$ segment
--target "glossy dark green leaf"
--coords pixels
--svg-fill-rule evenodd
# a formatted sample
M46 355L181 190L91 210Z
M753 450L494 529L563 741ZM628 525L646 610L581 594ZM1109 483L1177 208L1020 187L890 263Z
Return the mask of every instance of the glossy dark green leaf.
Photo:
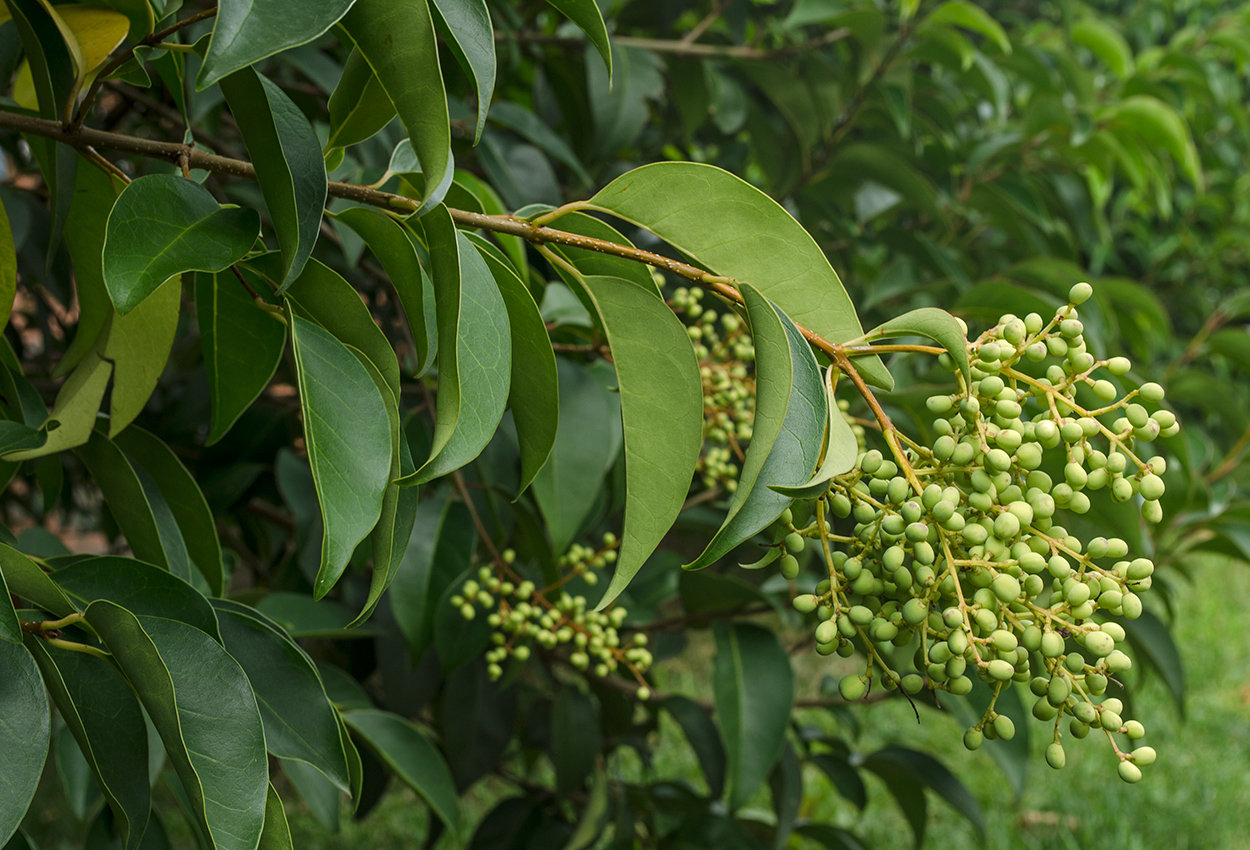
M21 552L4 544L0 544L0 569L9 592L28 601L60 618L69 615L77 610L65 594L42 569Z
M224 577L221 548L213 515L195 478L169 446L156 436L132 424L114 438L115 444L125 452L133 465L143 469L154 482L175 520L191 561L207 583L212 593L220 595L223 589Z
M82 753L77 742L67 727L62 727L52 738L52 755L65 797L74 816L80 820L85 819L89 811L102 796L101 790L86 759Z
M322 773L304 762L298 761L283 761L282 765L284 773L318 823L331 832L337 833L340 828L340 810L342 798L342 791Z
M436 208L423 219L430 248L438 323L439 375L436 423L429 460L405 481L419 484L455 470L477 457L493 435L504 411L510 384L511 336L506 305L484 260L464 235L458 232L445 208Z
M590 698L573 685L566 685L559 690L552 705L550 742L552 762L556 773L557 792L564 796L581 789L586 778L593 769L603 744L603 737L598 710Z
M102 808L88 827L82 850L124 850L123 838L119 833L117 821L109 808ZM171 842L164 826L157 814L153 812L148 820L146 829L138 846L138 850L170 850L174 846Z
M663 706L680 726L695 753L708 785L710 797L719 798L723 794L726 775L726 754L719 732L709 711L686 697L674 695L664 699Z
M777 822L773 835L773 847L777 850L784 850L789 844L789 840L793 832L803 798L803 785L802 766L797 757L791 744L787 741L783 747L781 756L769 776L769 787Z
M708 566L772 523L792 501L788 496L768 488L770 484L794 488L808 482L816 466L829 410L818 366L804 338L792 322L752 286L742 285L756 351L757 397L752 439L727 518L702 554L686 568L696 569Z
M199 630L178 621L155 617L137 617L111 601L97 601L87 608L86 620L98 633L129 680L162 739L170 761L185 788L195 819L219 850L255 850L263 828L268 775L265 765L265 738L259 710L243 670L220 645Z
M651 231L715 273L753 285L798 323L835 344L863 335L857 314L839 278L812 237L775 201L732 174L710 165L672 162L647 165L621 176L599 192L589 201L594 206ZM857 365L869 382L889 390L893 381L878 358L863 358Z
M463 504L436 497L421 502L417 508L412 535L390 590L390 603L396 621L408 642L413 658L419 658L432 643L439 601L456 576L460 574L469 566L476 541L476 534L471 518Z
M588 276L583 280L604 325L613 354L620 395L625 442L626 504L622 545L612 580L599 603L599 609L607 605L625 588L671 527L688 493L702 441L702 386L696 357L684 327L653 289L618 277Z
M518 689L489 679L486 663L482 662L462 667L447 678L442 700L441 730L443 747L458 789L464 791L496 767L510 745L515 731L518 713Z
M317 768L346 792L348 788L348 766L340 740L337 718L314 665L308 657L277 625L253 609L227 600L214 600L224 646L247 674L264 722L266 749L284 761L299 760Z
M308 119L279 87L249 67L223 78L220 85L238 125L257 177L279 244L284 274L278 282L280 293L301 273L317 239L327 195L326 169L319 142Z
M475 575L475 571L470 567L455 577L445 588L434 609L434 644L444 674L449 674L461 668L484 652L489 644L492 630L484 612L475 609L475 616L469 620L464 617L459 606L452 604L452 597L457 595L464 583Z
M880 776L897 799L912 826L916 839L915 845L918 849L923 844L926 808L923 802L923 787L932 789L974 826L980 836L984 839L984 821L979 804L959 779L939 761L928 754L902 747L890 746L872 753L863 761L863 766ZM918 798L916 788L920 789Z
M321 562L314 591L317 599L324 595L340 578L357 544L371 531L380 516L383 495L390 478L392 446L388 413L382 397L368 371L342 342L318 325L294 313L288 305L288 317L297 366L305 439L321 511L324 531Z
M208 377L212 407L212 425L206 444L211 445L221 439L268 385L280 362L285 345L286 328L275 316L258 306L232 273L197 273L195 288L196 310L204 361ZM254 288L258 278L252 275Z
M474 144L481 137L493 92L496 72L495 43L491 19L485 0L435 0L430 8L444 40L464 72L472 78L477 100L477 118L474 136Z
M263 832L260 838L257 850L293 850L293 842L283 803L271 781L268 788L265 806L265 819Z
M6 209L0 203L0 332L7 326L16 294L17 272L17 261L12 229Z
M457 795L450 771L441 754L431 741L411 723L396 715L380 711L366 710L349 712L343 716L348 725L359 734L381 760L407 785L428 803L436 815L452 830L459 829L460 817Z
M396 116L395 106L360 50L354 48L344 65L342 75L328 102L330 128L326 149L340 148L363 142L377 133Z
M115 823L125 848L138 847L149 817L150 798L147 730L140 705L129 685L107 661L87 654L68 651L51 646L31 636L27 644L42 671L44 682L113 811Z
M7 842L17 829L27 811L39 782L49 750L50 736L50 717L47 698L38 668L28 649L19 643L0 641L0 715L5 719L0 725L0 764L4 765L0 790L0 841Z
M412 535L420 493L420 488L400 486L394 480L416 471L406 438L401 432L398 444L398 463L392 466L392 482L384 493L382 510L378 524L371 534L372 572L368 596L360 613L350 625L354 627L364 622L373 612L397 574Z
M13 643L22 643L23 635L2 570L0 570L0 639Z
M830 753L821 753L811 757L810 761L818 767L829 779L839 794L862 810L867 804L867 791L857 769L841 756Z
M820 465L809 481L797 487L787 487L779 485L769 485L770 489L793 498L812 498L824 492L833 478L849 471L854 467L859 453L859 443L850 423L839 408L834 391L838 373L835 368L828 368L825 375L824 384L828 406L824 449Z
M935 341L945 349L959 367L966 381L970 381L970 367L965 328L961 322L948 312L939 308L919 308L894 318L867 332L862 339L866 342L898 337L919 336Z
M1145 610L1139 618L1131 620L1121 618L1117 620L1123 626L1136 653L1158 672L1179 710L1183 713L1186 693L1186 680L1184 664L1167 625L1151 612Z
M158 567L129 558L114 556L92 556L50 573L52 579L80 609L85 609L91 602L102 599L113 602L140 616L152 616L172 618L206 633L215 640L219 640L218 624L209 601L185 581Z
M508 401L516 427L521 456L521 474L518 494L528 488L551 454L558 428L559 387L555 355L541 314L531 294L500 250L474 235L469 238L478 249L495 279L507 308L511 333L511 374Z
M181 176L157 174L137 178L120 194L109 216L103 252L103 272L105 285L115 308L123 315L131 311L168 279L187 271L222 271L243 257L253 247L259 231L259 218L255 210L222 208L204 187Z
M583 184L589 185L592 181L581 161L569 147L567 142L536 115L524 107L512 101L502 101L492 107L490 119L494 124L510 130L541 149L554 160L568 167Z
M296 15L284 0L224 0L215 19L211 40L197 79L197 90L203 90L230 73L287 49L311 42L328 31L352 6L352 0L311 0L301 3Z
M0 455L24 451L36 450L42 447L47 439L46 433L32 428L21 423L9 421L0 421Z
M714 692L716 708L728 761L728 803L731 810L738 810L764 782L781 753L793 701L794 681L788 654L772 631L748 623L730 625L718 620L714 629L717 651L714 663Z
M595 0L547 0L551 5L567 17L583 31L599 53L605 63L610 79L613 67L611 46L602 14Z
M344 29L370 65L394 105L407 132L429 186L439 186L453 169L448 107L438 54L436 33L427 0L358 0L343 20ZM436 193L427 192L417 215L427 213L437 202Z

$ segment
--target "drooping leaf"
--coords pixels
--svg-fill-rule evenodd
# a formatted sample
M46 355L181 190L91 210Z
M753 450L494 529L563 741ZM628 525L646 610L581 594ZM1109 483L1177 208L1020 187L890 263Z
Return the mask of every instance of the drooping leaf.
M209 381L212 410L212 425L206 444L211 445L221 439L267 386L275 373L285 347L286 329L276 317L256 304L233 275L228 273L197 273L195 288L196 309L204 361ZM258 279L253 274L251 283Z
M427 802L447 827L454 830L459 828L460 818L457 795L450 771L438 750L415 726L397 715L375 710L360 710L346 713L343 718L351 728L359 734L381 760L406 784Z
M1120 31L1099 17L1087 16L1073 23L1071 29L1071 37L1074 42L1088 49L1120 78L1124 79L1132 75L1134 63L1132 50Z
M441 186L445 176L449 181L453 168L450 152L451 140L446 94L438 57L437 39L428 0L358 0L343 20L344 29L365 58L393 103L408 134L429 187ZM424 215L438 202L437 193L428 191L416 215Z
M72 339L54 372L54 377L66 374L88 354L113 311L103 280L102 253L108 216L121 187L99 169L91 167L77 169L73 203L66 223L65 240L73 265L75 291L79 308L79 319Z
M803 798L803 782L802 767L791 744L785 741L781 757L769 775L769 787L777 822L773 835L773 847L777 850L784 850L789 844L789 840L793 833Z
M463 70L473 80L477 102L477 118L474 136L474 144L481 137L493 93L496 69L494 34L489 11L484 0L434 0L431 10L447 45Z
M26 647L19 643L0 641L0 715L5 719L0 725L0 764L4 765L0 789L0 842L6 842L17 830L33 798L49 751L50 733L50 716L42 679L35 661Z
M407 640L413 657L418 659L433 642L438 603L455 578L470 565L476 537L471 518L463 504L437 498L422 501L417 508L412 536L391 587L390 602L396 621Z
M44 571L24 554L4 544L0 544L0 568L9 592L28 601L60 618L69 615L77 610L65 594L49 577Z
M217 619L208 600L185 581L160 568L133 559L116 556L90 556L52 572L50 577L80 609L85 609L91 602L103 599L121 606L138 616L155 616L171 618L202 631L216 641L220 638Z
M271 781L268 788L265 806L265 819L264 826L257 850L292 850L293 846L292 838L282 801Z
M941 308L919 308L894 318L867 332L862 339L866 342L905 336L919 336L933 340L943 347L959 367L966 381L970 381L970 367L965 328L957 318Z
M4 578L4 573L0 569L0 639L13 643L22 643L23 636L8 588Z
M493 123L510 130L541 149L554 160L566 165L582 183L588 185L592 182L581 161L569 147L567 142L536 115L519 104L512 101L503 101L492 107L490 119Z
M567 17L584 32L602 58L610 79L613 71L612 52L606 26L599 8L594 0L547 0L551 5Z
M478 612L471 618L466 618L461 611L461 607L453 604L452 599L474 574L473 568L466 566L465 570L453 578L444 589L434 608L434 644L440 664L445 675L456 671L483 653L489 644L492 631L486 617Z
M114 311L99 341L104 342L98 356L113 364L112 387L110 400L109 437L113 437L132 422L143 410L156 387L169 356L176 333L180 306L181 284L179 277L175 276L163 282L141 303L124 316Z
M370 374L345 345L320 326L296 314L288 302L288 319L296 359L305 438L323 522L322 558L313 593L322 598L341 576L357 544L372 530L381 513L383 495L389 481L392 459L392 445L389 415L382 397Z
M84 819L89 811L102 796L100 787L76 740L67 728L62 728L53 735L51 749L53 758L69 808L77 819ZM31 647L32 655L37 651Z
M326 169L319 142L308 119L279 87L251 68L245 68L222 79L220 85L238 125L256 174L280 247L283 271L278 292L283 291L302 271L317 239L327 194Z
M395 106L359 49L354 48L345 63L340 81L331 94L328 103L330 129L326 149L340 148L362 142L373 136L389 123L396 115Z
M296 10L282 0L225 0L220 3L208 49L199 73L196 89L201 91L233 72L280 52L312 41L325 33L346 14L353 4L353 0L311 0L299 4Z
M597 193L589 204L649 230L713 272L753 285L797 322L830 342L839 343L861 336L863 332L853 306L837 275L813 238L777 202L733 175L711 165L669 162L644 166L621 176ZM866 358L858 365L868 382L889 389L893 381L878 358Z
M125 848L138 847L148 821L150 806L147 729L139 703L129 685L108 662L96 657L53 647L33 636L28 638L27 645L42 671L43 678L60 713L112 809Z
M441 725L442 731L442 745L458 789L464 791L497 766L511 743L518 713L518 689L490 680L485 663L474 663L460 668L448 677L443 694Z
M112 365L92 351L63 384L44 425L49 437L40 448L13 452L4 459L10 461L25 460L70 449L85 443L91 435L112 371Z
M550 719L551 727L550 742L552 763L555 769L557 793L566 796L581 789L586 778L593 769L603 743L603 735L598 709L588 696L575 686L567 685L559 689L551 708Z
M697 703L683 696L674 695L665 699L663 706L678 723L694 751L709 787L709 795L714 798L720 798L724 791L726 772L726 753L718 730L710 713Z
M250 682L264 723L266 748L272 754L286 761L298 760L315 767L346 792L348 788L348 766L340 739L338 721L313 662L277 625L253 609L227 600L213 600L225 648L242 667Z
M239 260L252 248L259 231L259 217L253 209L225 209L199 184L180 176L157 174L140 177L128 185L118 198L109 216L103 251L103 279L116 310L123 315L132 310L170 278L187 271L220 272Z
M438 320L439 384L435 432L429 458L414 474L403 479L410 483L421 483L453 471L477 457L493 435L503 413L510 384L511 336L506 305L486 263L465 236L458 232L445 208L436 208L423 219L430 248Z
M334 834L340 830L340 809L342 798L342 791L321 772L302 761L282 762L283 771L318 823Z
M0 204L0 332L7 326L16 294L17 272L17 261L12 229L7 212L2 204Z
M984 838L984 821L979 804L959 779L939 761L925 753L892 745L872 753L863 761L863 766L880 776L903 809L915 834L917 849L923 845L927 808L924 802L924 787L932 789L974 826L980 836Z
M372 574L368 596L360 613L349 626L354 627L362 623L371 615L397 574L412 534L420 495L419 487L407 487L397 484L396 480L415 471L415 464L412 458L406 437L401 432L399 436L397 462L392 465L392 480L384 494L381 516L370 537L372 554Z
M792 501L790 497L768 488L774 485L796 487L808 482L816 466L829 410L819 369L808 345L793 323L751 285L742 285L756 351L757 397L752 439L739 478L739 483L725 521L701 555L685 568L698 569L711 564L772 523Z
M845 758L831 753L819 753L810 759L829 779L839 794L862 810L867 805L867 791L857 769Z
M838 406L835 391L838 372L832 367L826 370L824 383L828 405L826 425L824 455L818 468L808 482L797 487L788 487L780 485L769 485L770 489L793 498L812 498L824 492L833 478L852 470L859 455L859 444L850 424Z
M222 647L198 629L174 620L155 617L138 617L110 601L96 601L87 608L86 619L103 640L134 689L160 735L168 757L187 794L195 820L219 850L254 850L262 833L268 777L265 759L265 738L257 704L244 672Z
M1113 104L1109 109L1106 118L1113 127L1125 130L1137 137L1149 148L1161 148L1167 151L1190 182L1200 191L1203 186L1202 165L1188 125L1182 115L1172 106L1153 96L1145 94L1135 94Z
M728 763L728 803L731 810L738 810L765 780L781 753L792 705L794 682L788 654L773 632L751 624L729 624L717 619L714 630L717 651L714 663L714 696Z
M1124 628L1131 645L1159 674L1178 708L1183 713L1185 708L1186 680L1184 664L1168 627L1153 613L1146 611L1136 620L1117 619Z
M975 32L995 43L1004 54L1010 54L1012 50L1010 40L1000 24L983 9L966 0L946 0L927 15L924 21L928 24L948 24Z

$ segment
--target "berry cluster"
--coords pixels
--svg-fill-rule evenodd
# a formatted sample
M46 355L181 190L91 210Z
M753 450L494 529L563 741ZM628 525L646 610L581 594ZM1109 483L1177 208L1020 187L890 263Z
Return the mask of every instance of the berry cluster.
M1156 437L1175 433L1179 425L1168 410L1149 412L1140 402L1156 404L1164 393L1155 383L1124 391L1099 372L1122 378L1131 369L1124 357L1100 361L1087 351L1077 307L1092 295L1088 284L1077 284L1052 320L1009 315L968 345L972 381L966 382L948 353L938 359L958 377L960 392L928 399L937 436L928 447L897 435L891 459L872 449L817 502L815 522L796 533L820 540L829 578L793 601L798 612L818 612L817 651L849 657L859 648L867 657L865 673L842 678L839 692L850 701L865 696L875 676L884 686L915 694L923 688L967 694L978 677L998 694L1014 681L1031 684L1034 717L1054 725L1047 760L1056 769L1064 765L1062 720L1073 738L1084 738L1092 728L1104 729L1118 756L1120 777L1134 783L1156 755L1148 746L1124 752L1115 744L1115 733L1135 741L1145 734L1140 722L1123 719L1121 701L1103 697L1110 679L1132 664L1120 647L1127 636L1119 622L1095 620L1095 614L1135 619L1143 612L1139 594L1150 587L1154 565L1148 558L1131 558L1125 540L1098 536L1084 542L1061 523L1063 510L1080 515L1092 509L1090 494L1105 489L1113 502L1140 498L1143 518L1159 521L1165 461L1142 452ZM991 704L965 737L967 747L977 748L984 737L1012 738L1015 726ZM892 650L915 643L914 672L900 673ZM848 535L835 534L825 519L828 513L853 521ZM798 572L783 556L782 572Z

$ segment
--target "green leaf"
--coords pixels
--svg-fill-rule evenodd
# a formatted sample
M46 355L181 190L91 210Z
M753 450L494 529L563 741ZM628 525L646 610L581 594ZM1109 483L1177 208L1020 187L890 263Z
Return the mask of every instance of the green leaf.
M835 367L826 370L824 383L828 407L823 458L819 467L809 481L797 487L788 487L780 485L768 485L774 491L796 499L811 498L822 494L834 477L845 473L854 468L859 452L859 444L849 422L838 407L835 390L838 373Z
M477 611L472 619L465 619L460 607L452 603L452 597L456 596L466 581L474 577L476 570L466 565L466 569L454 578L445 588L434 609L434 644L440 664L445 675L458 670L485 651L490 641L492 630L484 613Z
M434 640L434 630L439 608L439 602L456 577L469 568L476 541L476 533L467 509L463 504L438 498L424 500L418 506L411 538L391 587L390 602L395 619L408 642L413 659L419 659Z
M286 340L286 328L275 316L258 306L231 273L200 273L195 276L196 310L204 361L210 388L212 425L206 444L211 445L221 439L268 385L280 363ZM256 284L258 277L252 274L250 283Z
M709 787L709 797L718 798L723 795L726 773L726 754L719 732L709 711L690 699L679 695L674 695L666 698L662 704L681 728L694 751Z
M984 821L979 804L973 796L954 774L937 760L925 753L892 745L875 752L864 759L863 766L880 776L894 795L907 816L915 834L917 849L923 845L926 815L923 787L927 787L933 790L972 824L983 841L985 837Z
M607 772L601 769L596 771L587 803L583 809L576 830L562 850L587 850L593 846L603 831L611 811L610 782Z
M485 0L434 0L431 9L444 41L465 73L473 79L477 103L477 118L474 136L474 145L481 138L493 93L496 71L495 43L492 23Z
M595 0L547 0L551 5L567 17L583 31L601 56L611 79L613 68L611 47L605 23L599 8Z
M259 231L259 218L255 210L222 208L204 187L181 176L158 174L137 178L122 191L109 216L103 251L104 284L118 313L126 315L168 279L187 271L222 271L243 257L252 247Z
M465 236L457 231L445 207L439 207L423 218L430 249L438 324L439 372L436 423L429 460L404 482L422 483L453 471L476 458L490 440L502 417L510 385L511 336L506 305L486 263Z
M367 61L395 106L426 177L426 187L439 187L445 178L449 181L454 168L451 158L451 140L447 100L438 55L437 40L427 0L357 0L343 20L345 30ZM437 202L437 192L428 192L416 215L425 215Z
M827 776L841 796L855 805L862 811L867 804L867 792L859 773L846 758L830 753L821 753L811 757L810 761L814 764Z
M604 325L615 364L621 404L625 447L626 505L621 549L613 578L597 606L598 611L612 602L640 569L673 524L688 493L702 442L702 387L698 363L684 327L654 289L619 277L589 276L582 280Z
M787 741L783 747L781 757L769 776L769 787L777 822L773 835L773 847L777 850L783 850L789 846L789 840L793 833L803 797L803 785L802 766L797 757L792 746Z
M1012 50L1010 40L1000 24L983 9L965 0L947 0L932 11L925 19L924 24L948 24L975 32L994 42L1004 54L1010 54Z
M22 643L23 635L2 570L0 570L0 639L13 643Z
M77 168L74 197L66 224L65 242L72 261L75 292L79 307L79 318L73 338L54 371L54 377L66 374L89 353L113 312L108 293L103 281L102 254L108 217L121 187L97 167Z
M404 226L377 208L353 207L334 214L335 218L357 233L381 263L400 301L416 348L414 373L421 374L426 367L429 355L429 340L425 324L424 294L426 274L420 263L412 237Z
M734 175L708 164L667 162L643 166L617 178L593 197L589 204L650 230L709 270L755 286L797 322L834 344L862 336L862 327L843 285L814 239L775 201ZM892 380L878 358L865 358L860 367L867 381L886 389L892 388Z
M220 86L241 133L276 234L282 257L283 274L278 282L280 293L301 273L317 240L327 195L326 169L319 141L307 118L279 87L249 67L221 79ZM306 9L301 5L301 18Z
M1133 53L1131 48L1120 31L1105 21L1091 16L1072 23L1071 32L1072 41L1088 49L1121 79L1126 79L1133 74L1134 66Z
M0 790L0 842L7 842L17 830L33 798L49 752L50 730L50 716L42 679L31 653L21 644L0 641L0 715L5 719L0 725L0 764L4 765Z
M7 326L16 294L17 272L17 261L12 229L6 209L0 203L0 332Z
M53 408L48 414L44 426L48 433L48 438L41 448L17 452L5 457L7 461L25 460L66 450L84 444L91 435L112 371L112 365L92 351L62 385Z
M379 518L392 464L392 443L389 415L379 390L365 368L342 342L318 325L294 313L288 301L288 318L297 367L305 440L323 521L322 557L313 593L320 599L340 578L357 544L371 531Z
M112 810L125 848L138 847L149 817L150 799L147 729L139 703L129 685L107 661L82 653L56 648L31 635L26 643L39 666L48 689Z
M134 689L160 735L168 757L189 798L195 820L213 842L216 850L254 850L262 833L268 776L262 722L256 702L243 670L216 642L199 630L178 621L154 617L138 617L110 601L96 601L86 609L86 619L104 641Z
M731 812L741 808L765 780L781 753L792 706L794 682L788 654L773 632L751 624L729 624L717 619L714 629L717 650L714 662L714 698L728 760L728 802Z
M1131 645L1139 656L1158 672L1179 710L1183 716L1186 690L1186 676L1183 662L1167 625L1151 612L1146 611L1136 620L1116 619L1124 627Z
M708 566L772 523L793 500L770 486L799 487L810 480L817 464L829 409L818 367L808 345L793 323L754 287L744 284L742 288L755 346L757 400L752 439L739 478L739 484L725 521L702 554L685 568L698 569Z
M69 615L77 610L65 594L42 569L22 553L4 544L0 544L0 569L9 592L28 601L60 618Z
M340 828L340 812L342 793L335 785L320 772L303 762L295 761L287 762L283 761L282 767L291 785L293 785L316 821L328 830L337 833Z
M132 422L143 410L152 394L168 359L177 330L182 288L179 277L173 276L159 285L145 300L126 315L113 312L99 341L103 343L99 357L113 364L112 387L110 399L109 438L113 437Z
M817 842L830 850L865 850L865 846L852 834L826 823L809 822L800 824L796 828L796 832L804 837Z
M330 128L326 150L357 144L371 138L388 124L396 115L395 106L359 49L354 48L344 65L342 75L328 102Z
M965 326L954 316L942 309L929 307L914 310L892 319L867 332L862 341L870 343L882 339L911 336L919 336L935 341L945 349L959 367L966 382L970 382L970 367Z
M556 695L550 713L550 737L551 759L556 775L556 791L563 797L582 789L586 778L593 770L603 744L603 736L598 709L588 696L580 691L575 685L564 685Z
M328 31L353 5L352 0L308 0L299 4L298 14L293 14L290 5L282 0L224 0L220 3L208 49L198 76L196 88L201 91L231 73L282 51L313 41Z
M349 787L348 766L340 739L337 717L313 662L277 625L253 609L234 602L219 599L212 602L218 617L225 648L242 667L255 694L264 725L266 748L272 754L287 761L297 760L315 767L346 793Z
M397 462L392 465L392 480L384 494L381 518L371 534L372 572L368 596L360 612L349 627L355 627L364 622L371 615L396 576L410 540L415 520L420 492L418 487L404 487L394 482L398 479L416 470L406 438L401 432L399 436Z
M504 100L492 107L490 119L494 124L507 128L541 149L553 159L566 165L583 184L590 185L592 181L581 161L568 145L569 144L534 113L517 103Z
M1150 149L1161 148L1169 153L1192 184L1201 192L1203 185L1202 165L1196 147L1185 119L1174 107L1151 95L1137 94L1128 97L1110 107L1105 117L1112 127L1126 130L1138 138Z
M265 806L265 816L264 827L257 850L292 850L293 842L282 801L271 781L268 788Z
M551 454L558 427L559 388L556 361L544 321L532 295L499 249L471 233L468 238L477 247L491 272L503 298L508 312L511 336L511 373L508 401L516 427L521 456L521 473L518 495L527 489Z
M191 560L213 594L219 595L223 592L224 576L221 548L213 515L194 477L169 446L156 436L133 424L115 437L114 441L128 456L132 464L140 468L153 480L176 522Z
M868 179L896 191L906 203L927 214L937 222L943 221L943 214L936 189L931 180L913 165L912 160L893 150L882 145L867 143L857 143L840 146L829 167L836 174L839 181L854 180L857 187Z
M52 579L81 610L95 600L107 600L123 607L138 616L155 616L171 618L202 631L214 640L219 641L218 621L207 599L185 581L160 568L129 558L114 556L91 556L50 573Z
M47 439L46 433L36 430L18 422L6 421L0 421L0 455L16 452L36 450L42 447Z
M450 772L440 752L415 726L397 715L375 710L360 710L346 713L343 720L361 736L379 758L407 785L428 803L434 812L449 829L458 830L461 823L456 791Z
M90 766L70 731L63 727L53 735L51 748L53 759L69 808L77 819L84 819L103 794ZM30 646L33 655L37 650Z

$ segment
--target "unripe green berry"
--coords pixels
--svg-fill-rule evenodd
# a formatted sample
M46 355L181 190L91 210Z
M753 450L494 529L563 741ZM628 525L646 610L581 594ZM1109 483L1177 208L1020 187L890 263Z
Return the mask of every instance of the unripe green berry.
M1014 737L1015 731L1014 723L1011 718L1003 714L999 714L994 718L993 725L995 731L1000 739L1005 740L1010 740Z
M964 746L971 751L979 749L984 739L983 733L979 730L975 728L970 728L964 732L963 740Z
M818 601L816 596L809 594L802 594L794 598L792 605L797 612L804 614L812 613L817 607Z
M1111 635L1101 631L1091 632L1086 634L1084 640L1084 646L1095 656L1100 658L1109 655L1115 648L1115 642Z
M1015 673L1014 666L1010 663L1001 659L996 659L987 663L987 673L994 679L998 681L1008 681L1012 679Z
M1003 602L1011 602L1016 600L1020 595L1021 589L1019 581L1012 576L1005 574L1001 574L993 580L991 587L996 597Z
M1138 765L1143 766L1148 766L1152 764L1156 761L1157 755L1154 748L1146 746L1136 748L1129 757Z
M843 676L839 683L839 692L842 698L849 702L857 701L863 697L867 689L866 683L863 677L853 674Z
M779 563L780 572L785 579L792 580L798 575L800 567L798 561L793 555L785 554L780 558Z
M1118 766L1118 772L1121 779L1128 783L1132 784L1140 781L1142 777L1142 773L1139 767L1131 762L1127 761L1121 761Z
M833 643L838 637L837 624L832 620L827 620L820 623L816 629L815 636L818 643L825 644Z
M1149 382L1142 385L1139 389L1139 394L1142 399L1148 402L1157 403L1161 401L1164 397L1164 389L1157 383Z
M1049 766L1057 770L1062 769L1066 763L1066 757L1065 752L1062 746L1059 742L1055 742L1047 746L1045 753L1045 757Z

